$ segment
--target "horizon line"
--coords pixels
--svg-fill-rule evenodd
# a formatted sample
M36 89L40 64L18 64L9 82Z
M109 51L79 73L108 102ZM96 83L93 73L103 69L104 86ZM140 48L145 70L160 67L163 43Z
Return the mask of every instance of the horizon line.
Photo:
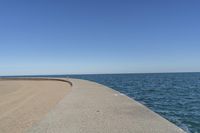
M199 71L194 72L196 71L192 72L194 71L186 71L184 72L132 72L122 73L124 72L120 73L83 73L77 74L79 73L66 74L62 73L64 74L24 74L8 75L0 75L0 77L20 77L25 76L29 77L34 76L62 76L67 75L65 76L82 75L113 75L128 74L166 74L181 73L200 73L200 71L198 72Z

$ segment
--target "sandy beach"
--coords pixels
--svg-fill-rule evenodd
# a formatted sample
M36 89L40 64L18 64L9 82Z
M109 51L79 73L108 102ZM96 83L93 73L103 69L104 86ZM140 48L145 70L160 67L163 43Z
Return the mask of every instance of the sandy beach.
M64 82L52 81L48 81L20 80L16 80L18 81L12 80L5 80L1 81L0 79L0 133L22 133L36 123L43 118L45 114L55 106L66 94L66 93L70 91L70 85Z

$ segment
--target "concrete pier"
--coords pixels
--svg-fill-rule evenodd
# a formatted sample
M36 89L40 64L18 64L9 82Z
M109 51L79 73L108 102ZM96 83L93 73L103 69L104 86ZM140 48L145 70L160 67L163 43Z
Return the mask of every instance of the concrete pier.
M100 84L94 82L83 80L75 79L71 79L60 79L55 82L60 82L67 81L66 84L71 84L71 87L62 99L47 113L41 118L41 120L33 124L32 127L26 130L25 133L184 133L184 131L180 128L165 119L152 111L143 105L118 92ZM33 78L29 80L34 80Z
M43 120L32 128L29 133L42 133L46 132L51 133L114 133L183 133L184 131L170 122L153 112L143 105L131 99L124 95L105 86L92 82L84 80L72 79L66 79L73 84L71 91L65 97L51 112L49 112Z

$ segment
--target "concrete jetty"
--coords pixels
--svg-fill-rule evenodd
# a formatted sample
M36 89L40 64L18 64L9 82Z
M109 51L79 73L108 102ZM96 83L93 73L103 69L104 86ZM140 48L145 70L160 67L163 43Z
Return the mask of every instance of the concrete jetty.
M112 89L100 84L93 82L84 80L67 78L60 78L54 81L55 82L63 83L64 80L66 84L70 84L70 88L62 99L52 108L44 115L42 116L40 120L32 124L32 126L24 131L26 133L184 133L183 130L149 109L143 105L132 99ZM33 78L28 80L34 80Z

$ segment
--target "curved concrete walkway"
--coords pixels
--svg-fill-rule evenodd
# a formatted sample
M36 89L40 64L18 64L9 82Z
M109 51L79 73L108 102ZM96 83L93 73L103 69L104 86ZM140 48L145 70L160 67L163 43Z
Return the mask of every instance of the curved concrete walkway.
M29 133L184 133L184 131L160 116L139 103L118 92L111 89L105 86L92 82L84 80L72 79L63 79L72 82L72 88L70 92L66 94L66 95L39 123L35 124L32 128L27 131Z

